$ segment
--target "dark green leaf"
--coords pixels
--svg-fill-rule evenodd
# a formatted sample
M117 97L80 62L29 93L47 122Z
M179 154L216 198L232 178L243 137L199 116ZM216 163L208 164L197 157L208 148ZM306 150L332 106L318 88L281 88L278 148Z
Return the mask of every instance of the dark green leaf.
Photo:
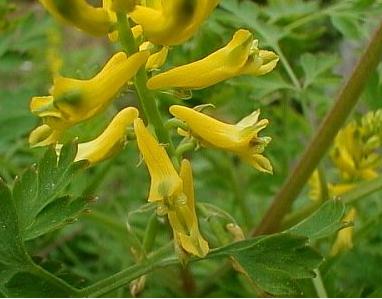
M0 251L0 275L8 269L19 268L30 262L30 260L24 248L18 226L18 222L16 213L9 188L5 184L1 179L0 182Z
M42 159L36 167L32 167L25 172L20 179L16 181L13 192L13 196L15 203L18 216L20 220L20 229L25 240L33 238L62 226L68 218L76 217L85 207L86 203L83 199L72 201L70 199L60 200L56 203L55 202L62 194L63 189L69 184L74 175L86 166L86 162L84 161L73 163L77 150L77 143L71 143L63 147L59 158L53 148L48 149Z
M311 239L318 239L326 237L336 232L345 226L342 220L345 211L345 207L343 202L339 200L328 200L315 212L307 218L302 221L288 230L291 233L303 235L308 237Z
M68 196L57 199L50 204L42 211L37 216L34 221L33 226L27 228L23 235L25 240L30 240L62 227L67 224L76 221L77 217L83 212L87 205L88 201L84 198L78 198L73 200Z
M41 278L34 274L26 272L20 272L13 276L10 281L6 285L6 292L8 297L27 297L31 298L48 297L54 298L59 297L68 297L71 295L61 288Z
M211 252L210 257L225 255L233 257L240 265L245 274L249 276L256 285L272 295L283 296L301 295L301 291L298 284L298 280L315 277L313 270L318 267L322 260L322 258L317 252L307 245L308 238L284 233L278 234L239 242L227 246L215 251Z

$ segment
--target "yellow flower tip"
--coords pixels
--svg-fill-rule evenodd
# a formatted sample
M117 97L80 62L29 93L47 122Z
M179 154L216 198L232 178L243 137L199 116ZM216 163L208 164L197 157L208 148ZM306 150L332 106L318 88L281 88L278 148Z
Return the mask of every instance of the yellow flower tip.
M109 158L118 152L123 148L127 131L127 127L132 124L134 120L138 117L139 113L137 109L133 107L129 107L120 111L112 120L103 133L93 140L85 143L80 143L78 146L78 151L74 161L86 160L89 161L89 166L93 165Z
M90 5L84 0L39 0L42 4L53 16L59 20L74 26L88 33L93 35L98 36L106 35L111 28L111 22L108 15L107 11L102 8L97 8Z
M204 257L208 254L209 250L209 246L207 241L205 240L200 236L196 237L183 234L179 234L178 236L182 247L184 250L193 255L200 257Z
M152 54L148 59L145 67L147 71L148 70L152 70L159 69L166 61L168 54L168 47L162 47L162 49L157 52Z
M46 146L56 143L61 135L61 131L53 130L52 128L45 124L43 124L32 131L29 136L28 141L31 147L35 147Z
M134 129L137 141L138 147L142 155L144 161L149 171L151 178L151 185L149 193L149 202L162 201L166 198L170 198L182 192L182 181L175 169L165 150L158 142L145 126L142 120L138 118L134 122Z
M270 162L267 158L260 154L252 154L252 155L248 157L246 156L241 156L243 160L247 161L248 163L258 170L262 172L267 173L272 175L273 173L273 168Z
M338 232L337 237L331 249L330 255L334 256L344 251L349 250L353 247L353 240L352 242L354 228L352 225L351 227L347 227L343 229ZM348 223L353 223L355 219L356 215L356 210L355 208L351 208L348 213L347 213L343 219L343 222Z
M253 36L248 30L240 29L233 36L231 40L227 45L204 58L185 65L179 66L158 74L149 79L146 86L151 89L167 89L172 88L195 89L201 89L240 75L250 75L259 76L271 71L276 66L278 59L277 55L271 51L259 50L257 47L257 41L253 41Z

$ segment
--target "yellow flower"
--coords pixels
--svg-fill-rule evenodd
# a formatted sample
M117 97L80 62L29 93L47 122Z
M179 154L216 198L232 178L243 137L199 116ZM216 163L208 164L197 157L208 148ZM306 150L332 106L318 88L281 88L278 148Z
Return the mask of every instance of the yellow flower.
M354 227L353 226L342 229L338 232L337 237L332 247L331 251L331 255L333 256L343 251L351 249L353 246L352 238L353 236ZM354 220L356 216L356 210L355 208L351 208L350 210L343 219L344 222L354 222Z
M177 198L174 202L168 201L168 216L171 227L173 228L175 240L179 243L182 249L191 254L201 257L206 256L209 250L209 247L207 242L200 233L198 225L198 221L195 209L195 204L193 182L191 165L188 160L184 159L181 164L180 176L183 181L183 194Z
M259 120L260 111L257 110L234 125L224 123L195 110L187 107L176 105L170 106L170 112L172 115L186 123L190 131L186 132L178 129L178 132L183 135L188 134L193 136L201 141L202 145L209 146L229 151L234 153L257 169L264 172L272 173L272 167L268 159L262 155L265 148L272 138L268 137L259 137L258 133L268 125L268 119Z
M257 40L253 40L253 36L249 31L241 29L236 32L230 42L224 47L204 58L195 62L174 68L154 76L148 80L147 86L151 89L159 89L178 88L197 89L204 88L236 76L248 74L257 76L266 74L272 70L276 65L278 61L278 57L274 52L263 50L259 50L257 46Z
M112 120L103 133L93 140L85 143L80 143L78 146L78 151L74 161L88 160L91 166L109 158L120 151L123 147L125 145L127 128L137 118L139 113L137 109L133 107L129 107L120 111ZM62 145L57 145L59 149Z
M133 21L143 27L144 34L148 40L158 45L174 45L182 43L191 37L197 30L201 24L210 14L220 1L218 0L147 0L144 5L137 5L129 14Z
M93 35L98 36L106 35L110 30L112 25L107 12L102 8L97 8L90 5L84 0L40 0L43 6L57 19L64 22L74 26L84 31Z
M140 52L128 57L122 52L115 54L98 74L91 79L87 80L80 80L58 76L54 78L54 84L51 90L51 95L42 97L33 97L30 106L32 112L43 119L44 123L50 127L52 131L62 131L71 126L90 118L104 110L111 102L116 94L126 82L130 80L147 60L149 54L146 50L145 52ZM32 133L41 137L43 132L48 136L57 135L57 132L47 133L46 125L44 130L38 127L38 133ZM57 141L52 138L44 141L39 138L41 143L32 145L44 145Z
M158 202L159 206L158 209L161 214L167 214L171 226L173 230L176 246L188 253L202 257L206 255L209 249L208 244L203 238L199 232L197 216L196 217L192 173L191 166L188 160L183 160L181 165L180 176L176 171L171 161L163 147L158 143L145 126L140 118L134 121L134 128L139 149L148 168L151 178L151 185L149 193L148 200L152 202Z
M156 46L149 42L145 42L140 45L139 49L140 51L149 50L151 54L147 61L145 66L146 70L152 70L159 69L166 61L168 53L168 47L163 47L158 51L156 51Z
M148 168L151 178L151 185L148 200L151 202L162 201L166 198L175 196L182 192L182 181L174 167L164 148L158 144L158 143L145 126L140 118L134 121L134 128L139 149Z

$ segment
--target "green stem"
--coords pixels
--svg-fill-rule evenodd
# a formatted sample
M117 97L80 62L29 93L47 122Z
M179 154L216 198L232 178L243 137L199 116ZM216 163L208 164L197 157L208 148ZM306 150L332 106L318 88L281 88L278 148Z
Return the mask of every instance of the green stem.
M331 145L334 138L345 122L348 116L356 104L369 77L377 67L382 53L382 22L381 22L364 52L360 58L350 77L344 84L333 107L328 113L295 167L276 196L257 229L253 233L256 235L270 233L278 231L280 224L284 217L289 211L294 201L301 191L310 176Z
M274 49L277 53L279 57L281 62L285 69L290 79L298 91L301 90L301 85L297 77L288 61L283 52L277 42L273 47Z
M158 230L158 225L159 223L157 218L156 211L154 211L150 218L144 235L143 244L143 248L145 253L147 254L152 250L153 246L154 245Z
M232 162L229 168L230 177L231 177L230 181L234 195L235 201L238 205L240 209L244 221L244 225L245 225L247 230L250 229L251 225L252 225L251 220L254 218L251 214L251 210L246 201L245 195L243 191L247 189L242 187L241 188L238 173L239 169L235 169L234 165Z
M328 298L328 296L324 285L322 279L319 269L316 269L315 271L316 277L312 279L314 287L315 287L317 295L320 298Z
M152 271L157 268L166 266L171 265L175 265L179 263L177 258L166 260L162 260L158 262L154 263L146 262L143 264L138 264L125 269L111 276L88 287L83 289L78 293L79 297L97 297L106 294L127 284L133 280L142 276Z
M134 80L134 84L137 92L141 107L148 122L154 126L156 134L160 142L168 145L168 151L171 156L175 155L175 150L168 132L164 125L159 111L157 106L156 99L152 91L151 91L146 87L147 79L147 75L143 66L137 73ZM125 13L117 13L118 31L120 43L125 51L130 55L135 53L139 50L137 46L131 30L129 22Z

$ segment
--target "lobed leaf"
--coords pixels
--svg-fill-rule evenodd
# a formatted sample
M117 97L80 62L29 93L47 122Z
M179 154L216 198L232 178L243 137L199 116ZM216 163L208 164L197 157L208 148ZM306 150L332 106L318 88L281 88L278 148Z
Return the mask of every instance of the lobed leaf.
M268 293L279 296L292 296L301 295L301 290L299 286L299 280L309 278L315 277L314 270L322 261L322 256L308 245L308 238L287 233L281 233L268 236L264 236L231 244L212 252L208 257L227 255L233 257L238 264L242 272L246 275L259 287Z

